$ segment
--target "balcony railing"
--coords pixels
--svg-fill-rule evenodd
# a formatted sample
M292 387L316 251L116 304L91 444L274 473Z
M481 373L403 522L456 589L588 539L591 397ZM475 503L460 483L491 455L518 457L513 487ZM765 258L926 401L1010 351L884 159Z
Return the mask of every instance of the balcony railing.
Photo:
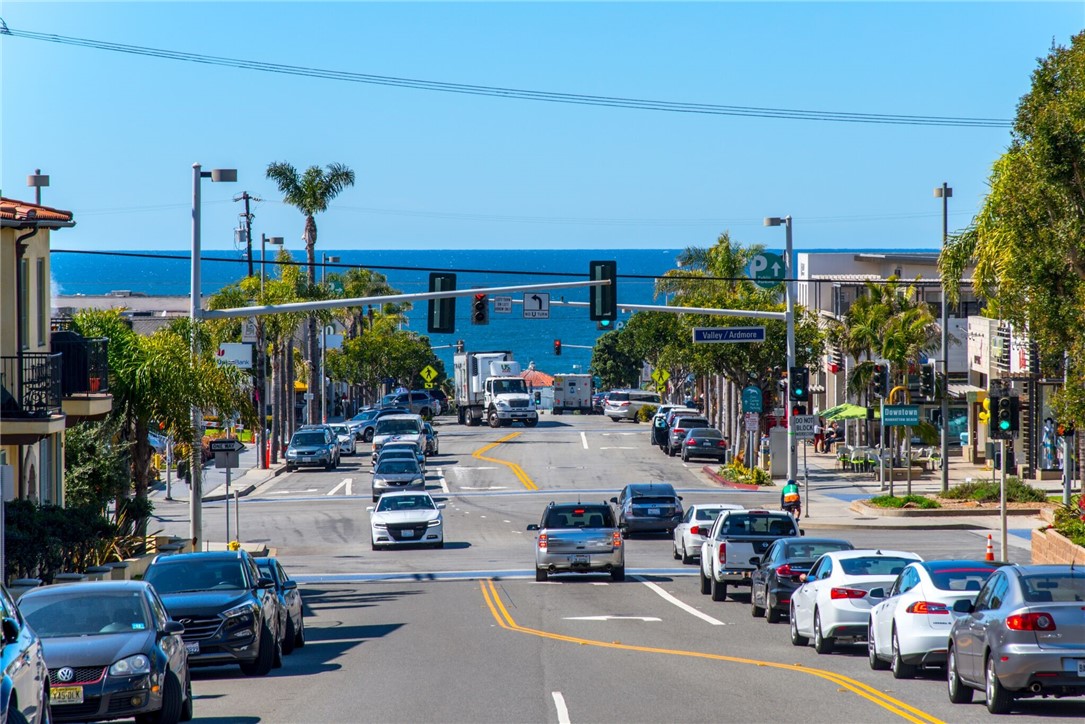
M61 385L63 398L78 394L107 392L109 388L108 338L88 339L73 331L55 331L52 336L51 343L52 351L63 353L62 364Z
M18 356L0 358L0 415L7 418L37 418L48 417L61 412L61 396L62 354L25 353Z

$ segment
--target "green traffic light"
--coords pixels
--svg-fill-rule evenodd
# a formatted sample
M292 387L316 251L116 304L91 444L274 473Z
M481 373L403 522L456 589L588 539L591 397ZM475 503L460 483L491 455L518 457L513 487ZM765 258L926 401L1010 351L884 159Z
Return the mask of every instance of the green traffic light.
M1001 420L999 423L999 427L1001 431L1006 431L1010 429L1010 420Z

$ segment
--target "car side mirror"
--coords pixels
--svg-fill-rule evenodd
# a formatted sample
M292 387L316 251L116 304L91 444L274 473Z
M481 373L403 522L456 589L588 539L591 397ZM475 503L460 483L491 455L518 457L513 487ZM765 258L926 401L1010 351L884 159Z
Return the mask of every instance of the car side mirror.
M615 497L611 497L610 500L611 503L613 503L617 504L618 502L617 498Z
M444 509L446 508L446 504L444 503L437 503L436 506L439 509Z
M749 559L749 563L755 566L759 566L761 562L761 558L757 556L754 556Z
M434 430L432 434L435 436L439 435L439 431Z
M683 496L677 496L678 500L681 501L684 499Z
M179 635L183 633L186 627L182 623L173 620L169 620L164 625L161 632L165 635Z
M540 528L538 524L529 524L526 528L527 531L536 531L540 530Z
M367 506L366 510L371 513L375 510L375 506Z
M293 580L288 580L284 582L283 587L284 591L289 591L297 589L297 582Z
M799 535L801 536L805 536L805 530L800 529L799 531Z
M273 579L265 577L262 577L257 580L256 588L261 589L267 589L275 587L275 583Z
M882 599L886 598L886 594L883 587L872 588L868 593L868 597Z
M967 599L962 599L957 601L953 604L952 609L955 613L970 614L974 612L975 608L974 602Z
M2 640L4 645L11 644L17 640L19 635L19 624L14 618L6 617L2 621Z

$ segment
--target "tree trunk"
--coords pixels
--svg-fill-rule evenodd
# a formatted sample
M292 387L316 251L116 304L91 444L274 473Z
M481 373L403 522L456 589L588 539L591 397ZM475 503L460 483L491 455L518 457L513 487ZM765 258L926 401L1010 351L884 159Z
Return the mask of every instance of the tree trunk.
M278 464L278 453L281 440L281 401L282 373L280 347L280 342L276 341L272 346L271 360L272 364L271 400L271 431L270 446L271 450L270 459L272 464Z
M137 418L134 422L134 441L132 457L132 471L135 497L146 498L149 480L149 470L151 461L152 449L149 442L148 434L149 430L147 421Z
M310 314L308 318L307 331L307 351L306 355L308 364L307 392L313 395L307 402L308 413L307 422L312 425L320 421L319 414L323 384L317 384L319 373L319 354L317 332L317 322L315 314ZM317 238L317 230L314 216L310 214L306 216L305 239L308 269L308 280L310 287L315 287L316 283L315 265L316 261L315 252L315 246Z

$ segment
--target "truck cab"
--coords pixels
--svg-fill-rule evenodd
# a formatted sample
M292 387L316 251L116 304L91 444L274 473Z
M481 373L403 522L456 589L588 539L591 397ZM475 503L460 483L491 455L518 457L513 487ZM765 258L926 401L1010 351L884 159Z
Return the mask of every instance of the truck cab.
M484 420L493 428L507 426L520 421L530 428L538 424L538 414L534 400L525 381L520 375L521 369L519 363L511 359L511 352L488 352L478 353L462 352L455 355L454 359L457 411L460 424L477 425Z
M759 510L733 510L720 513L702 544L700 580L702 594L711 594L713 601L722 601L726 598L728 586L751 586L751 576L760 558L774 541L780 538L802 535L795 521L790 514L777 511Z

